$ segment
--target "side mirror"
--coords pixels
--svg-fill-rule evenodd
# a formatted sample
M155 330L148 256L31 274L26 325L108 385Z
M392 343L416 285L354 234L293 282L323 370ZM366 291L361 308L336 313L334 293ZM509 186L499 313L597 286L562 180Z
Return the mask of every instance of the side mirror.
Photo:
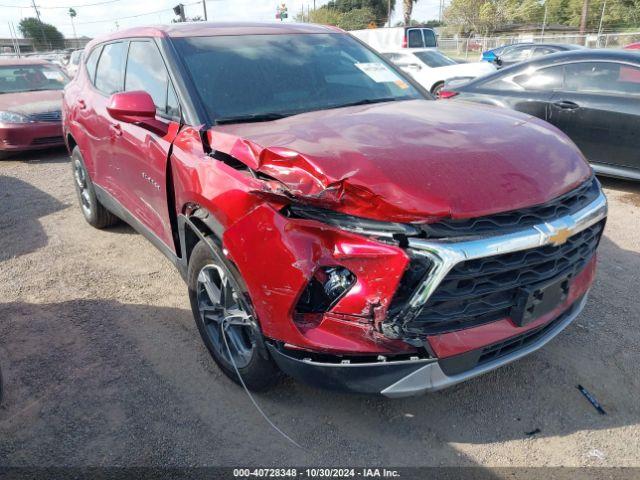
M107 108L108 112L113 119L128 123L133 123L138 122L144 119L155 119L156 113L156 108L152 98L147 92L141 91L132 91L130 92L122 92L113 94L110 98Z
M162 136L166 135L168 129L167 124L161 121L156 118L156 107L152 98L146 91L131 91L129 92L121 92L111 95L107 108L108 113L114 119L126 123L134 124L140 127Z
M495 60L494 58L493 63L495 63L495 65L500 66L504 63L503 62L500 57L495 57Z

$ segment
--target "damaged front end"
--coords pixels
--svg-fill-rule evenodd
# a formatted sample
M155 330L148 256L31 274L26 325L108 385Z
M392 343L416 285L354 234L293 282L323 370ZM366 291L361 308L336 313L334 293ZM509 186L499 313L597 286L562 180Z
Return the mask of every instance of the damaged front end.
M248 140L217 132L210 132L208 139L212 152L210 156L237 168L245 169L256 181L250 193L265 200L250 212L227 228L223 239L226 250L243 275L265 334L278 348L313 355L334 355L340 361L365 356L428 356L422 346L405 342L400 336L391 337L383 334L382 326L394 297L408 294L407 278L413 282L417 273L406 251L407 238L422 235L422 229L405 220L415 220L415 214L400 211L347 176L338 179L328 178L314 162L300 154L284 148L263 148ZM364 212L399 221L382 221L353 214Z
M398 396L442 388L487 371L541 346L565 327L581 310L594 274L596 249L604 227L607 203L595 178L589 178L577 187L541 205L469 219L452 219L440 200L419 210L414 202L405 209L357 182L357 171L336 178L327 176L312 159L286 148L264 148L248 140L218 131L208 136L213 158L244 169L253 177L251 194L262 199L251 211L225 229L223 243L229 257L242 272L273 358L286 373L323 387ZM529 299L543 295L553 296L553 303L527 312Z

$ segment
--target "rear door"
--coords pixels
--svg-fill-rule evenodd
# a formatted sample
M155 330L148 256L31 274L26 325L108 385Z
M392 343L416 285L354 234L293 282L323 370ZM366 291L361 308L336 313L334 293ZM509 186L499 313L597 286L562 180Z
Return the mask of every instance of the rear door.
M121 160L122 154L120 150L121 145L116 142L118 131L113 120L106 109L111 95L123 90L124 66L126 55L127 41L118 41L104 45L97 64L94 83L95 89L87 100L88 114L92 115L90 122L93 129L92 149L93 153L95 173L92 179L125 206L126 193L123 189L120 179L125 174Z
M156 237L175 252L170 223L167 186L167 164L170 148L179 128L179 120L180 116L177 98L160 51L152 39L132 39L129 44L124 82L124 91L144 91L150 94L157 108L157 117L164 125L161 131L153 131L135 124L121 122L118 128L120 132L117 139L119 159L127 173L119 178L126 193L126 205L130 212Z
M573 62L565 65L565 75L563 87L554 93L549 110L548 121L562 130L576 143L588 160L592 162L640 169L640 68L629 64L605 61L595 62Z

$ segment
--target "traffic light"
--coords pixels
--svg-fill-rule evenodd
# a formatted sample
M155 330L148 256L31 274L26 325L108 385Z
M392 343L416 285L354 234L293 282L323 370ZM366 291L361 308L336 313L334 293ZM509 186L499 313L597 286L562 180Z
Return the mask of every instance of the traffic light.
M178 4L177 6L173 7L174 14L180 17L183 22L186 20L184 6L183 4Z

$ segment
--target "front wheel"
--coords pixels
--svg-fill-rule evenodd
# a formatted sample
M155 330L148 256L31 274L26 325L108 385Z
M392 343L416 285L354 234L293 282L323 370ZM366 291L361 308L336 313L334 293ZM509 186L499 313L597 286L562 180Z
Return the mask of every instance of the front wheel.
M74 180L74 183L81 210L86 221L95 228L101 229L113 225L118 222L118 218L104 207L99 201L96 196L94 187L86 168L82 155L78 146L74 146L71 156Z
M277 382L280 376L280 372L264 347L263 337L250 304L241 291L231 272L232 267L221 262L212 250L213 246L201 240L194 248L190 258L188 272L188 282L190 301L195 321L202 338L210 353L222 371L236 383L244 383L248 389L256 391L266 390Z

